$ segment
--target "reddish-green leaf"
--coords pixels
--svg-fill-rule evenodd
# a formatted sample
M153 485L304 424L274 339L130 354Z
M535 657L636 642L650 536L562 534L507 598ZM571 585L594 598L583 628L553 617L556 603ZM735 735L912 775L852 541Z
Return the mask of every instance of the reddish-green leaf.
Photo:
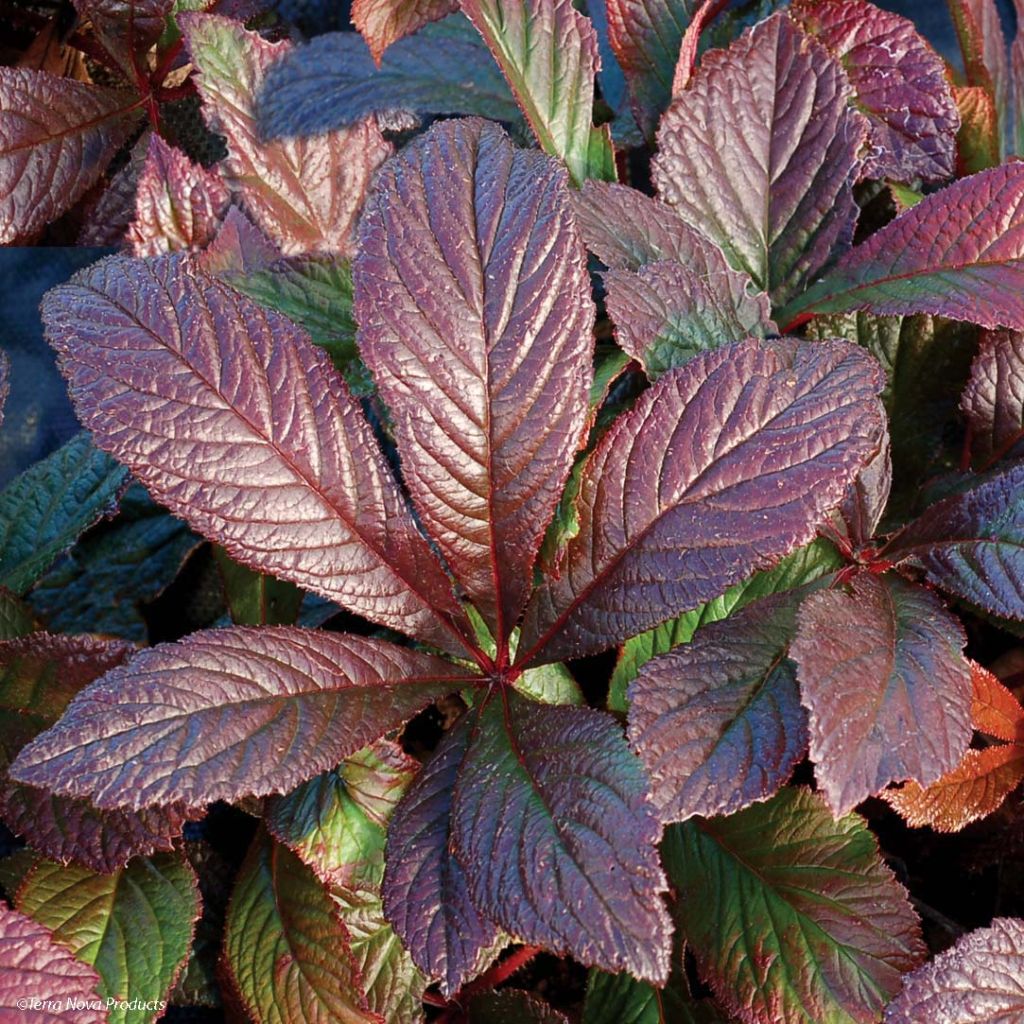
M527 598L535 557L587 427L593 308L583 251L569 210L565 174L552 159L514 148L499 128L480 121L448 121L436 127L383 170L361 226L361 248L353 268L361 349L394 420L405 478L423 523L499 641L507 637Z
M61 78L41 70L0 67L0 243L8 245L41 229L78 200L96 182L117 150L126 141L141 116L141 102L134 93Z
M744 271L779 304L793 296L833 253L851 242L858 211L852 193L867 122L849 107L850 89L842 70L821 45L805 36L786 16L776 15L744 34L727 50L708 53L689 88L674 101L661 123L653 172L660 196L677 209L684 219L719 244L732 267Z
M414 33L428 23L442 18L458 9L458 0L353 0L351 7L352 22L365 39L375 60L379 66L384 52L392 43Z
M968 85L982 87L991 95L996 110L1001 112L1005 109L1009 76L1005 37L1003 33L999 11L994 0L948 0L948 5L960 47Z
M444 660L377 640L284 627L236 628L199 632L180 642L147 649L82 692L72 703L61 722L23 750L11 771L15 779L74 796L89 796L100 808L137 807L178 802L188 806L284 791L335 764L411 716L431 700L475 681L464 671Z
M80 418L91 428L96 442L129 464L152 494L241 563L318 592L375 621L437 643L450 644L452 627L441 623L460 616L446 578L414 524L362 412L326 358L295 325L202 273L187 256L173 254L148 262L116 257L94 265L45 297L43 312L49 339L58 350Z
M1001 161L998 113L991 95L986 89L978 86L954 87L953 91L961 121L957 137L957 170L961 176L998 166Z
M953 947L939 954L934 960L918 969L906 979L903 990L886 1011L885 1024L920 1024L923 1020L933 1024L1013 1024L1024 1017L1024 988L1021 983L1024 972L1024 921L1013 918L996 918L989 927L976 930L960 938Z
M665 376L611 427L585 465L579 501L580 531L569 543L559 579L547 577L528 605L520 646L521 662L555 661L604 649L717 596L756 570L766 568L811 537L826 510L837 505L862 463L872 455L879 435L881 371L862 351L844 343L750 342L706 353Z
M894 781L913 779L927 786L957 766L971 738L972 673L962 653L966 638L958 621L934 594L893 574L881 576L864 572L854 576L847 586L812 594L804 603L799 614L799 629L789 651L797 666L803 702L809 711L811 759L816 762L816 777L835 815L841 815Z
M466 754L458 773L452 812L452 847L464 871L473 901L507 931L525 941L568 953L581 962L611 970L628 970L638 977L663 983L669 972L670 926L660 898L665 886L655 847L662 831L646 795L646 780L612 717L600 711L535 704L508 690L487 700L475 718Z
M1024 456L1024 333L1013 331L989 332L983 337L971 369L971 375L961 400L961 406L970 431L971 452L975 462L983 468L1001 459Z
M773 800L725 817L697 820L668 829L663 852L670 879L679 891L673 914L701 972L723 1005L744 1024L869 1024L878 1020L886 1003L900 990L902 973L920 963L925 953L918 922L904 891L880 857L877 842L860 817L851 814L835 822L822 801L808 790L783 789Z
M972 722L978 731L1006 741L1024 743L1024 709L1010 690L1006 688L994 674L974 662L969 662L971 668L973 689Z

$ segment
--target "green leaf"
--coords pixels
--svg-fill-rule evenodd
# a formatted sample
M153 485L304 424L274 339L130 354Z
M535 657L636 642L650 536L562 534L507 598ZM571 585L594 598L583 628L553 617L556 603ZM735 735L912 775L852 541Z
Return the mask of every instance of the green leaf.
M0 641L11 639L25 634L33 630L35 625L30 609L8 590L0 587Z
M293 584L259 573L232 560L222 548L215 546L214 553L223 582L229 611L233 622L239 625L290 625L295 623L303 597L303 592Z
M69 947L79 960L94 967L100 975L100 995L116 1000L109 1008L109 1024L143 1024L161 1017L167 995L188 955L195 921L199 914L199 900L194 873L179 855L166 854L150 858L134 858L126 867L106 875L75 866L63 867L51 861L42 861L30 872L17 895L17 908L52 931L56 940Z
M128 476L127 470L94 447L88 434L82 431L54 453L32 466L10 483L0 495L0 585L22 595L91 524L114 508Z
M860 817L852 813L835 822L820 797L805 789L785 789L771 800L726 817L694 820L667 830L663 850L666 869L679 894L673 910L682 937L695 956L701 973L725 1008L747 1024L865 1024L879 1019L884 1007L901 989L901 975L925 958L919 923L905 892L879 855L877 842Z
M674 971L665 989L657 989L649 983L640 981L627 974L610 974L593 968L589 973L584 1004L582 1024L725 1024L725 1018L710 999L695 999L688 991L685 978L678 969Z
M608 702L609 709L624 714L628 710L627 687L636 677L641 667L654 657L691 640L698 628L724 618L757 599L808 583L842 566L842 559L832 544L824 539L818 539L792 553L771 569L756 574L745 581L730 588L720 597L625 642L621 650L611 680Z

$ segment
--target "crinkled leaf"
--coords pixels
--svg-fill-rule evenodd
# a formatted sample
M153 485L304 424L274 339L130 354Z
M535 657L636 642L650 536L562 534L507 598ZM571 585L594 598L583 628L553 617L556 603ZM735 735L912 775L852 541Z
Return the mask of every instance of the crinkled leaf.
M271 138L329 130L348 125L368 115L410 111L417 115L462 114L521 124L520 110L486 44L461 14L430 26L390 47L378 69L360 38L348 32L327 33L286 55L269 74L258 101L258 114L263 131Z
M47 929L30 918L0 903L0 1016L20 1024L107 1024L108 1019L105 1004L96 991L100 978L94 969L73 956L67 948L55 942ZM56 1003L56 1012L47 1006L26 1010L24 1000L39 1000L42 1004ZM81 1000L83 1007L67 1010L69 1000L75 1005Z
M977 730L986 734L1006 741L1024 744L1024 709L1010 690L992 673L974 662L970 662L973 688L972 723Z
M708 53L689 88L674 101L661 123L653 173L660 197L675 207L684 219L719 244L732 267L743 271L778 304L793 296L836 250L851 243L858 210L851 189L859 170L859 154L867 124L848 104L851 90L839 65L783 15L775 15L745 34L727 50Z
M469 896L465 875L451 848L451 817L453 789L468 746L470 718L466 716L445 734L431 759L424 766L397 807L388 830L383 897L384 912L416 964L428 976L439 980L442 993L450 996L483 967L499 939L499 927L482 916Z
M823 513L836 504L877 443L881 410L875 395L882 382L877 365L855 347L843 343L749 342L706 353L665 376L616 421L586 463L579 501L580 533L569 543L559 579L547 577L528 605L520 647L521 662L555 661L604 649L719 595L729 587L811 539Z
M784 789L768 803L754 805L736 814L672 826L666 833L664 856L670 879L679 891L673 914L702 974L724 1006L746 1024L818 1024L822 1021L865 1024L878 1020L884 1005L900 990L902 973L918 964L925 956L919 924L904 891L880 857L876 840L861 818L851 814L835 822L821 799L804 789Z
M975 462L983 467L1004 458L1024 457L1024 333L1013 331L990 332L983 337L971 369L971 375L961 400L961 405L970 433L971 452Z
M22 595L78 537L100 517L113 511L128 477L126 470L96 448L87 433L81 432L46 458L32 465L0 492L0 584Z
M266 269L281 258L280 248L246 215L238 205L233 204L229 208L213 241L197 257L196 262L206 273L219 277L225 277L230 274L247 275Z
M226 183L240 194L250 215L287 256L313 251L351 257L354 250L354 228L372 176L391 151L372 118L324 135L261 142L255 115L255 102L269 68L289 50L288 44L271 44L238 23L217 15L193 13L178 18L198 74L193 77L202 100L204 115L211 129L226 137L229 153L219 167Z
M801 607L798 632L789 651L797 665L802 699L809 712L811 758L816 764L816 780L837 817L894 781L913 779L927 786L958 765L971 739L971 672L962 652L966 638L960 623L934 594L893 574L879 576L863 571L852 578L848 585L810 595Z
M138 180L135 199L135 216L127 231L127 240L134 255L144 257L180 249L202 249L214 238L230 199L228 189L215 171L209 171L194 163L181 151L169 145L154 131L150 137L146 159Z
M630 688L629 737L651 780L651 796L663 821L682 821L694 815L729 814L776 794L807 750L807 724L793 665L786 652L796 629L796 612L803 594L797 591L761 600L699 631L690 643L647 662Z
M224 946L226 966L243 1007L256 1024L382 1024L383 1018L368 1012L359 972L349 948L349 935L338 909L323 884L293 853L261 832L256 836L239 871L226 920Z
M100 975L99 994L115 1001L108 1011L110 1024L147 1024L160 1016L160 1009L188 955L200 906L195 874L181 856L166 854L151 858L136 857L125 867L106 875L75 866L65 867L46 861L34 867L18 890L16 908L52 930L55 939L70 948L81 961L94 967Z
M954 174L955 140L960 121L942 60L916 30L912 21L862 0L799 0L788 9L799 25L818 39L841 64L855 92L857 109L869 116L871 152L862 171L865 177L907 182L918 179L931 183L947 179Z
M660 898L664 884L655 845L662 832L646 794L646 780L612 717L596 710L538 705L508 691L486 701L478 713L456 784L452 813L452 846L462 867L474 902L503 928L525 941L568 953L581 962L611 970L628 970L639 977L663 983L669 970L670 927Z
M910 562L923 568L930 582L995 615L1018 620L1024 619L1024 463L1017 463L1004 471L979 477L973 485L930 506L925 513L893 538L886 550L886 557Z
M8 245L39 230L76 202L95 184L115 153L128 138L141 116L141 102L133 92L101 87L30 69L0 67L0 244Z
M568 1018L533 994L514 989L503 990L483 993L473 998L469 1005L468 1024L568 1024Z
M188 806L283 791L333 765L413 715L428 702L476 681L447 661L378 640L285 627L235 628L197 632L183 641L147 649L82 692L69 707L62 721L23 750L11 772L14 779L73 796L88 796L101 808L132 807L181 802Z
M361 349L395 423L404 476L423 523L494 634L504 641L527 598L534 560L587 426L593 308L583 252L569 207L564 171L548 157L514 148L501 130L482 121L447 121L435 127L383 169L361 225L360 250L353 267Z
M967 84L984 88L991 95L996 111L1005 111L1009 73L1005 39L1002 29L999 11L994 0L949 0L948 4L963 60Z
M437 643L450 644L451 625L438 615L460 617L446 578L414 524L363 414L325 357L295 325L202 273L186 255L172 254L145 263L116 256L94 265L46 296L42 309L49 339L59 353L80 418L94 431L97 442L130 464L152 494L241 563L315 591L368 618Z
M460 5L489 46L543 150L565 161L574 184L580 184L588 177L614 177L614 168L609 169L611 145L605 133L592 127L592 116L595 74L599 63L597 36L590 21L573 7L571 0L460 0Z
M885 1024L919 1024L922 1020L935 1024L1012 1024L1024 1015L1024 986L1020 983L1024 973L1024 921L1013 918L996 918L989 927L976 930L959 938L954 946L908 976L901 993L886 1011Z
M1001 161L1000 150L999 121L993 98L988 90L977 86L954 87L953 93L962 122L957 137L957 169L960 176L971 174L999 165Z
M458 0L353 0L351 15L353 23L366 41L376 62L380 64L384 51L396 41L415 33L429 23L440 19L458 10Z
M1000 326L1024 329L1024 169L1024 164L1013 163L973 175L930 195L845 255L828 275L778 313L780 324L810 313L868 310L883 314L931 313L992 328Z

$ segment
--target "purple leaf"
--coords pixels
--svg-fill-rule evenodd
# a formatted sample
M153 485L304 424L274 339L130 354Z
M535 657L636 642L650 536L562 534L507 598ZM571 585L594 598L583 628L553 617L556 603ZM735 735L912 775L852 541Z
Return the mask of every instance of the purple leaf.
M233 276L253 274L267 268L281 259L280 249L260 230L238 206L232 204L227 211L214 239L197 257L197 263L205 273L221 278L230 283Z
M79 232L76 244L80 246L119 246L123 244L126 232L135 215L135 199L138 180L144 166L150 139L154 133L147 127L131 147L127 162L109 178L97 199L88 203L87 214Z
M855 548L868 544L872 539L885 510L892 485L892 463L890 439L884 418L882 424L883 431L878 452L857 476L840 505L837 514L842 528Z
M826 263L835 250L851 243L858 210L851 190L859 171L859 156L867 121L849 108L850 88L840 67L819 44L809 39L785 15L775 15L740 37L728 50L708 53L689 88L676 99L661 122L653 173L660 197L675 206L684 219L721 246L730 265L745 272L779 304L799 292L804 282Z
M919 518L894 537L884 551L884 557L895 560L905 560L924 569L928 579L937 586L997 616L1019 620L1024 619L1024 463L1016 463L1003 472L980 477L974 485L933 505Z
M861 571L844 587L812 594L801 607L798 631L789 651L797 666L803 703L809 710L811 759L816 763L816 778L834 814L838 817L891 783L911 779L927 786L957 766L971 739L972 673L962 653L966 638L961 625L933 593L894 574L877 575Z
M416 32L426 24L440 19L458 10L458 0L353 0L351 7L352 22L365 39L378 66L386 49L393 43Z
M1011 1024L1024 1018L1024 988L1021 983L1024 973L1024 921L1014 918L996 918L989 927L978 929L960 937L952 948L946 950L905 978L902 992L887 1009L884 1024L920 1024L923 1020L933 1024Z
M723 621L699 630L692 641L646 663L630 688L629 739L648 772L653 800L663 821L682 821L694 815L729 814L775 795L807 750L806 714L801 706L794 666L785 655L796 626L796 611L803 593L802 589L754 603Z
M521 940L569 954L586 965L625 971L662 984L668 977L671 928L661 897L665 886L655 847L662 831L646 795L647 784L614 719L602 711L535 704L508 690L485 701L478 714L456 784L452 814L452 846L465 872L471 896L481 910Z
M361 247L353 268L361 350L395 422L404 476L425 526L499 641L508 636L528 595L533 563L587 427L593 309L583 250L569 209L565 174L552 159L514 148L500 129L481 121L449 121L437 126L383 169L361 227Z
M779 313L780 324L815 313L867 310L883 314L931 313L992 328L1001 326L1024 329L1024 163L1011 163L963 179L927 197L844 256L833 271Z
M1024 457L1024 333L1012 331L997 331L984 335L971 368L970 378L961 400L961 405L970 433L971 452L975 463L984 468L1001 459Z
M466 753L470 732L468 715L447 733L432 758L426 763L396 809L388 830L383 895L385 914L420 969L431 978L439 979L442 992L449 997L486 966L488 954L494 954L501 930L479 912L470 897L463 870L451 851L451 807L456 778Z
M569 542L560 577L546 579L528 604L519 648L521 664L560 660L602 650L712 598L811 539L824 514L838 503L861 465L874 453L880 431L881 368L858 348L839 341L810 344L750 341L705 354L660 379L605 435L585 466L578 507L581 531Z
M285 791L329 767L399 725L431 701L477 681L466 672L444 660L378 640L285 627L235 628L198 632L182 641L145 650L124 667L115 669L76 697L59 723L23 749L10 772L16 780L71 796L88 796L100 808L136 808L173 802L194 808L218 800Z
M955 170L956 136L960 121L943 61L917 32L912 21L861 0L799 0L788 9L802 29L816 37L841 64L855 91L857 109L866 114L871 124L870 139L873 151L862 170L865 177L907 182L919 178L930 184L950 178Z
M169 145L155 132L150 137L148 150L136 189L135 216L127 231L127 240L135 256L154 256L173 250L204 248L215 236L228 206L230 194L218 174L193 163L183 152Z
M442 645L452 644L453 620L462 618L445 576L414 525L362 412L325 356L292 321L262 307L201 272L187 256L174 254L146 262L116 257L93 265L45 297L42 311L49 339L60 355L77 411L100 445L128 464L153 495L244 565L313 590L370 619Z
M950 0L948 5L960 47L967 85L983 87L991 96L996 111L1003 112L1006 107L1009 73L1005 37L1003 33L999 10L994 0Z
M141 102L133 92L100 87L29 69L0 67L0 244L10 244L36 232L80 199L96 181L142 117Z
M142 57L157 41L164 30L166 18L174 5L173 0L74 0L74 5L80 17L91 23L96 40L117 62L129 81L136 81L138 74L137 69L144 69L146 65Z
M10 361L8 356L4 353L0 351L0 425L3 421L3 412L5 403L9 393L10 381Z

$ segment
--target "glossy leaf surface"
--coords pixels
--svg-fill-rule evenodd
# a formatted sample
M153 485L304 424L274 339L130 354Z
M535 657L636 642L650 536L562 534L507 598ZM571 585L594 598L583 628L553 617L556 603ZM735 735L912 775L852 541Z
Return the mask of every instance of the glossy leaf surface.
M993 674L976 663L970 661L973 688L972 721L978 731L1009 742L1024 742L1024 709L1010 690Z
M352 7L352 21L367 43L378 65L386 49L399 39L413 34L430 22L438 20L458 9L457 0L354 0Z
M983 467L1003 458L1024 457L1024 333L1012 331L998 331L986 334L981 341L961 403L970 433L971 452L977 464Z

